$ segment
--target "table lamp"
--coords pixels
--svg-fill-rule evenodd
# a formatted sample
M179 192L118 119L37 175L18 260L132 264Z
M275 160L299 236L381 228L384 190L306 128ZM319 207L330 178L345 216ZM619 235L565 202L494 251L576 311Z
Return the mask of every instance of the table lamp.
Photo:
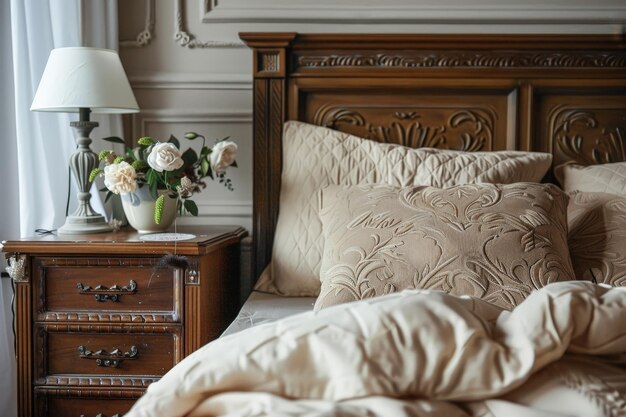
M67 217L64 225L58 229L58 233L73 234L107 232L112 230L103 216L95 211L90 204L90 173L98 164L98 157L90 148L91 140L89 136L92 129L98 126L97 122L90 121L90 113L134 113L140 111L116 50L84 47L69 47L52 50L31 107L31 111L70 112L79 112L79 120L69 123L73 127L77 148L70 158L70 165L78 187L78 206L75 212Z

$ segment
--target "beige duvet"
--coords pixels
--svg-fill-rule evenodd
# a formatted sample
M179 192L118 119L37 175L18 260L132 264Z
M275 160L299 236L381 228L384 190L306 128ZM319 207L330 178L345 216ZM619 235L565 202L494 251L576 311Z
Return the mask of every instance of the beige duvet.
M126 416L388 416L495 416L499 417L580 416L626 416L626 288L609 289L586 282L554 283L533 293L512 312L502 311L483 301L426 291L408 291L294 316L216 340L189 356L151 387Z

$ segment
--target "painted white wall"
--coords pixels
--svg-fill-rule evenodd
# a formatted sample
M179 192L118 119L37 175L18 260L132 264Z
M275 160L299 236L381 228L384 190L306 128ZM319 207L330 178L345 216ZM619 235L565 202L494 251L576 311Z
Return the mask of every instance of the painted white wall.
M252 101L251 52L240 44L238 33L244 31L269 31L385 33L621 33L626 26L626 2L622 0L598 0L591 3L585 0L401 0L127 0L119 2L120 54L142 111L130 121L133 136L149 135L165 139L172 133L180 137L185 131L193 130L214 138L229 136L239 144L239 168L229 171L236 190L231 193L216 183L209 183L208 188L196 198L200 211L199 218L182 218L178 224L238 224L250 229L252 220ZM137 46L136 37L143 31L143 46Z

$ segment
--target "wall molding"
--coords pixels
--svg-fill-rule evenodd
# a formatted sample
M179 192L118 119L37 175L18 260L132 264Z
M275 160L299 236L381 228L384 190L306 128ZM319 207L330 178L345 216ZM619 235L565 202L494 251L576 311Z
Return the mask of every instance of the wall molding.
M253 213L253 205L252 201L240 202L217 202L205 203L199 202L195 198L200 214L197 216L185 215L176 217L180 224L205 224L205 220L208 218L215 219L243 219L251 221ZM243 223L239 221L236 223Z
M175 5L175 9L176 31L174 35L175 41L182 47L186 47L191 49L200 48L240 48L246 46L240 41L229 41L207 40L199 40L192 34L187 32L184 17L184 4L183 0L176 0Z
M216 215L206 214L202 212L197 216L186 215L177 217L176 220L177 225L181 226L194 225L201 225L201 226L218 224L225 225L234 225L232 224L240 225L248 230L251 230L252 216L252 207L251 205L249 215L236 216L224 214ZM202 210L202 209L199 205L199 209ZM230 211L230 208L226 209Z
M133 137L137 137L145 132L147 123L252 123L252 111L242 111L238 110L224 111L212 111L204 109L199 110L197 109L173 108L175 109L142 109L140 113L136 113L131 116L132 132Z
M209 203L196 202L200 210L200 211L204 216L217 217L225 217L248 218L252 217L252 209L253 205L252 201L235 202L227 201L213 201Z
M125 40L119 40L119 47L144 47L151 43L152 37L152 31L154 30L155 20L155 0L145 0L146 8L146 14L144 28L136 37L135 39Z
M428 4L408 0L382 1L365 4L348 0L337 0L332 4L319 5L314 2L302 0L292 0L287 3L283 0L257 0L253 2L246 0L200 0L203 23L221 22L289 23L294 22L319 23L455 23L475 24L488 23L520 23L532 25L550 23L623 24L626 17L626 5L622 5L616 0L603 2L612 4L605 7L597 3L582 6L570 4L549 5L545 3L535 7L517 5L495 4L478 5L469 7L465 0L457 0L451 4L440 5L433 1Z
M156 73L148 75L130 75L129 80L133 89L179 89L183 90L187 89L198 90L251 90L253 85L251 74L228 74L206 73Z

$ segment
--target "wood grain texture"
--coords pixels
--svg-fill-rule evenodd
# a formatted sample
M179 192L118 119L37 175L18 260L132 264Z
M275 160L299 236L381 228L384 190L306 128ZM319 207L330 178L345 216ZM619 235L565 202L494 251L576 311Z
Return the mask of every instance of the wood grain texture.
M268 128L270 124L269 120L270 110L268 100L269 81L264 79L256 79L254 83L254 110L253 133L254 138L253 145L254 156L253 177L253 227L252 236L256 250L252 255L253 270L256 271L264 267L266 258L271 255L271 246L272 236L267 235L268 230L261 225L270 224L270 205L265 201L266 197L271 195L269 191L270 184L271 166L269 156L269 135Z
M239 307L238 293L239 243L246 234L244 228L231 226L211 227L189 227L179 231L197 235L194 239L175 244L168 242L143 242L134 231L127 230L116 233L73 236L52 236L6 241L3 250L9 255L19 254L26 255L29 271L25 280L16 284L16 319L18 370L18 416L112 415L125 413L144 390L188 354L219 335L225 328ZM173 253L185 256L186 266L167 267L160 264L162 255ZM115 294L115 299L99 296Z
M96 310L100 316L91 315L88 320L110 320L116 317L119 322L129 321L131 316L147 315L143 321L151 321L154 312L161 312L159 319L163 321L175 322L180 320L181 312L176 309L179 304L181 283L174 269L158 267L158 258L84 258L34 257L34 268L38 285L35 289L35 298L37 302L38 320L55 319L79 319ZM116 299L103 299L92 293L99 288L129 287L132 281L134 290L121 290L114 292Z
M89 248L88 253L94 255L121 255L128 256L133 255L156 256L175 252L180 255L204 255L220 246L238 242L243 231L241 227L225 226L178 226L177 233L187 233L197 235L192 239L175 242L155 242L142 240L140 234L130 228L125 228L117 232L74 235L51 235L11 239L3 243L3 252L10 253L51 254L49 255L65 254L80 255L84 253L86 244Z
M36 329L37 339L35 344L36 349L45 352L41 357L41 362L36 363L37 371L35 377L37 383L44 383L47 377L51 376L92 375L100 377L161 376L175 364L182 359L180 355L176 355L175 347L179 340L178 332L172 329L170 334L130 333L119 333L115 332L107 333L55 332ZM81 355L79 349L80 345L94 353L103 350L105 354L98 356L118 359L120 365L114 366L99 365L95 357ZM130 352L132 348L137 348L137 355L132 358L127 358L122 354ZM117 349L121 352L120 356L110 353Z
M20 417L29 417L33 415L32 389L33 367L33 351L32 336L33 332L32 315L32 294L30 282L16 283L15 308L16 344L17 374L18 374L17 388L18 412Z
M53 395L49 392L38 392L36 396L36 415L50 415L83 417L112 417L116 414L121 416L129 411L135 401L135 398L129 399L107 398L105 402L101 399L96 399L82 398L75 396L70 397ZM72 394L76 395L85 393L81 392Z
M391 142L413 147L426 146L474 151L509 149L551 152L554 156L554 164L573 162L587 164L626 160L626 41L622 35L381 34L303 34L291 33L241 33L240 37L252 48L254 56L269 50L285 51L286 73L259 72L258 62L254 68L254 156L253 275L258 277L270 260L278 209L282 163L279 142L284 120L297 120L329 127L380 142Z

